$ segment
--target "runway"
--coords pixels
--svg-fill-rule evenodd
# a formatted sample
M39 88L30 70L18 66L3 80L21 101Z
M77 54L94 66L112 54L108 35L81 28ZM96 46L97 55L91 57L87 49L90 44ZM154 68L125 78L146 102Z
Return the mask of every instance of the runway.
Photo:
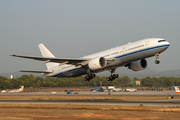
M112 97L113 95L117 96L115 95L130 96L180 96L179 94L177 94L174 90L171 90L167 91L145 91L129 92L113 92L111 93ZM53 95L50 93L52 92L22 92L20 93L0 93L0 96L22 96L20 95L27 96L34 96L49 95ZM79 91L78 94L68 94L65 92L57 92L56 94L52 94L55 96L64 95L80 95L84 96L87 95L91 96L91 95L95 96L93 95L98 96L107 96L108 94L108 92L99 92L83 91Z
M158 100L144 101L140 100L142 101L123 101L117 100L119 101L115 100L109 101L110 100L105 101L107 100L100 101L102 100L0 100L0 104L8 104L6 103L11 104L65 104L70 105L68 104L73 105L116 105L133 106L141 106L139 105L148 106L159 106L168 107L172 106L175 107L180 106L180 102L179 98L178 100L173 100L169 99L171 100Z
M0 104L8 103L23 104L67 104L86 105L117 105L134 106L140 106L140 104L144 105L145 106L161 106L165 107L172 106L176 106L174 107L180 106L180 100L176 99L170 99L166 100L151 100L131 101L113 100L0 100ZM108 92L94 92L94 93L90 91L81 91L77 93L79 94L68 94L65 92L57 92L56 94L52 94L49 92L30 92L12 93L1 93L0 96L62 96L85 96L108 96ZM179 96L179 94L176 94L175 91L171 90L173 91L146 91L128 92L113 92L112 91L111 96L168 96Z

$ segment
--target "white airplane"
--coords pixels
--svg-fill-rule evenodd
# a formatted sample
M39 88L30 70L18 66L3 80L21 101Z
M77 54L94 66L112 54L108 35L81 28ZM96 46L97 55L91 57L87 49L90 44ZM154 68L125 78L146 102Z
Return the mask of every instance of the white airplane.
M9 91L7 90L2 90L1 93L7 93Z
M37 60L42 61L46 64L47 68L47 70L21 70L20 72L42 73L43 76L50 77L74 77L83 75L87 74L86 78L84 79L89 81L89 80L95 77L95 73L102 72L108 70L112 73L111 74L109 78L108 76L108 80L112 81L118 77L118 74L114 74L116 68L124 66L134 71L139 71L145 69L147 66L147 61L144 59L155 56L156 58L155 63L158 64L160 63L159 59L158 59L162 52L166 50L169 46L169 42L161 38L147 38L149 39L144 39L142 40L117 47L90 55L84 57L78 58L56 58L43 44L39 44L39 48L43 57L22 56L20 55L12 55L10 56L25 58Z
M180 86L173 86L176 92L176 93L180 94L180 91L178 87Z
M18 89L12 89L2 90L1 93L10 93L19 92L23 92L24 88L24 86L20 86L22 87Z

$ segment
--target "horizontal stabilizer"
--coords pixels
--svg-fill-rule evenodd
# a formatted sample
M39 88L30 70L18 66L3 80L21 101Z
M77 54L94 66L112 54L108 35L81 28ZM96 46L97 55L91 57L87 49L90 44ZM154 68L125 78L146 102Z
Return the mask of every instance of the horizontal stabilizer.
M18 72L24 72L37 73L53 73L50 71L46 71L34 70L21 70Z

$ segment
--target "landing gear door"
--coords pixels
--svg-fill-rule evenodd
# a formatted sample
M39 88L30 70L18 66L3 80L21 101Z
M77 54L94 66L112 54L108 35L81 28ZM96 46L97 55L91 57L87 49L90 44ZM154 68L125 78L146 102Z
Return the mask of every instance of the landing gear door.
M149 48L149 41L146 41L145 46L147 48Z

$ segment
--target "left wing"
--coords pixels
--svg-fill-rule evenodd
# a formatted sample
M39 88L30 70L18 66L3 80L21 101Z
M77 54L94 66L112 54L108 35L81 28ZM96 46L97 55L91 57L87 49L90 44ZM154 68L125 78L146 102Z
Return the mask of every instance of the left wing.
M90 60L92 59L84 58L58 58L44 57L40 57L26 56L15 55L11 55L11 56L24 58L37 60L42 61L43 61L43 63L53 62L57 63L66 64L79 65L83 65L83 66L88 64L89 60Z
M37 60L42 61L43 61L43 63L53 62L57 63L61 63L61 65L66 64L76 65L80 65L84 66L87 65L90 60L94 58L58 58L44 57L40 57L26 56L15 55L11 55L11 56L24 58ZM106 59L109 65L112 61L113 61L117 60L113 58L108 59L110 58L106 58Z
M43 73L47 74L48 73L52 73L52 71L48 71L36 70L21 70L18 72L24 72L37 73Z

